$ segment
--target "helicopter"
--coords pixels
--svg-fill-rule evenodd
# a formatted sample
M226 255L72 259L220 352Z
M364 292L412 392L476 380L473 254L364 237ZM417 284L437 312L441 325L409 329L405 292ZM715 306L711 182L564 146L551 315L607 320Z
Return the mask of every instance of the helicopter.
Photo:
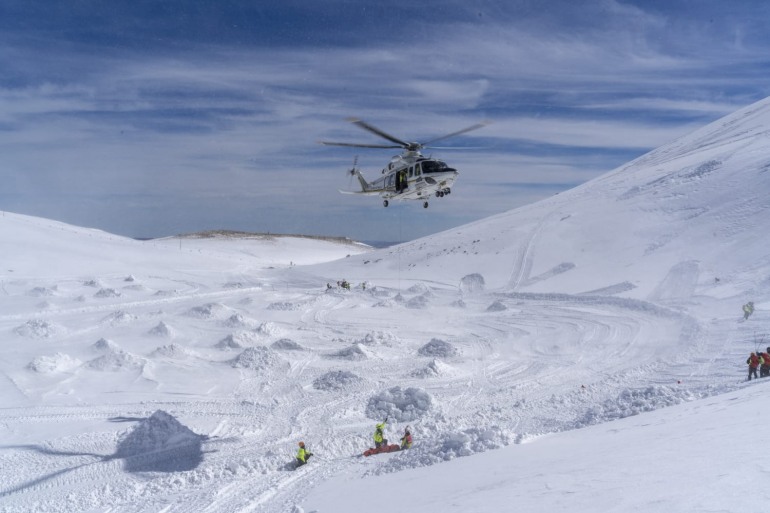
M339 191L345 194L378 195L383 199L383 206L387 208L391 200L422 200L424 209L429 207L428 199L433 196L440 198L451 193L451 188L460 173L456 169L450 167L443 161L421 155L420 150L427 148L429 144L484 127L489 123L484 122L423 142L406 142L387 133L376 127L357 118L349 118L350 122L395 144L392 145L347 143L339 142L320 141L323 145L363 148L403 148L403 153L392 157L389 163L381 171L382 176L370 182L365 179L357 167L357 156L354 160L353 168L348 171L349 175L357 177L361 187L360 191Z

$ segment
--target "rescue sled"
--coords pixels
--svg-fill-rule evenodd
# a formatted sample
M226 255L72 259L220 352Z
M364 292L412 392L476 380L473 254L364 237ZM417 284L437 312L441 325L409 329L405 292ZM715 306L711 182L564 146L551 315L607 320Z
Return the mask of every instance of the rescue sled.
M389 445L384 445L378 448L370 448L363 452L363 456L368 456L383 453L394 452L400 450L400 446L397 444L393 444Z

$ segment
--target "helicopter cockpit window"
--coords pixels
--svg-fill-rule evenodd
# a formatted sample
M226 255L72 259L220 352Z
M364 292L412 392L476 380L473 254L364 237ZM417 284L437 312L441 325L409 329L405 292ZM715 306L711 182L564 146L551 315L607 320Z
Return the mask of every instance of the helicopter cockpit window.
M430 173L435 173L447 171L449 170L448 166L444 162L440 161L433 161L429 160L422 162L423 173L427 174Z

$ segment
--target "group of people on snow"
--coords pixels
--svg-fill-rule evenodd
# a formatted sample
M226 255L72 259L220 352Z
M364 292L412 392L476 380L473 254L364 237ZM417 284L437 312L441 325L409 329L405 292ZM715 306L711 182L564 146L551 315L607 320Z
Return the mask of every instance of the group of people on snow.
M338 289L342 289L350 291L351 287L350 283L345 279L338 281L336 283ZM366 282L362 282L360 285L362 290L366 290ZM330 283L327 283L327 291L334 289Z
M376 424L375 431L373 437L375 448L380 448L388 445L388 441L385 437L385 429L388 418L387 416L384 422ZM300 441L298 444L299 448L296 457L296 468L305 465L310 457L314 454L308 450L304 442ZM410 426L407 425L400 440L400 445L399 449L403 450L411 448L413 443Z
M751 353L746 362L749 366L748 371L748 378L749 382L753 378L757 379L757 372L759 369L759 377L770 377L770 347L767 347L765 352L761 352L759 351Z

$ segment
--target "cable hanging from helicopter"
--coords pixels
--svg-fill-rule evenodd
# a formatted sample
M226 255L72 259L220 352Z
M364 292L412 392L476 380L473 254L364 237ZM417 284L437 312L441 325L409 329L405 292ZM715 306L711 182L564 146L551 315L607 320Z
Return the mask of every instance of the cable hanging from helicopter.
M428 198L434 196L440 198L451 193L451 189L460 172L450 167L443 161L421 155L420 150L430 147L432 143L469 132L487 126L489 122L484 122L423 142L407 142L397 138L368 123L356 118L352 118L348 120L361 128L393 143L392 145L351 143L320 141L323 145L363 148L393 149L401 147L404 151L400 154L392 157L387 166L382 169L382 176L370 182L365 179L357 167L357 156L348 174L357 178L361 187L360 191L339 191L345 194L378 195L383 199L383 204L386 208L391 200L421 200L425 209L429 207Z

